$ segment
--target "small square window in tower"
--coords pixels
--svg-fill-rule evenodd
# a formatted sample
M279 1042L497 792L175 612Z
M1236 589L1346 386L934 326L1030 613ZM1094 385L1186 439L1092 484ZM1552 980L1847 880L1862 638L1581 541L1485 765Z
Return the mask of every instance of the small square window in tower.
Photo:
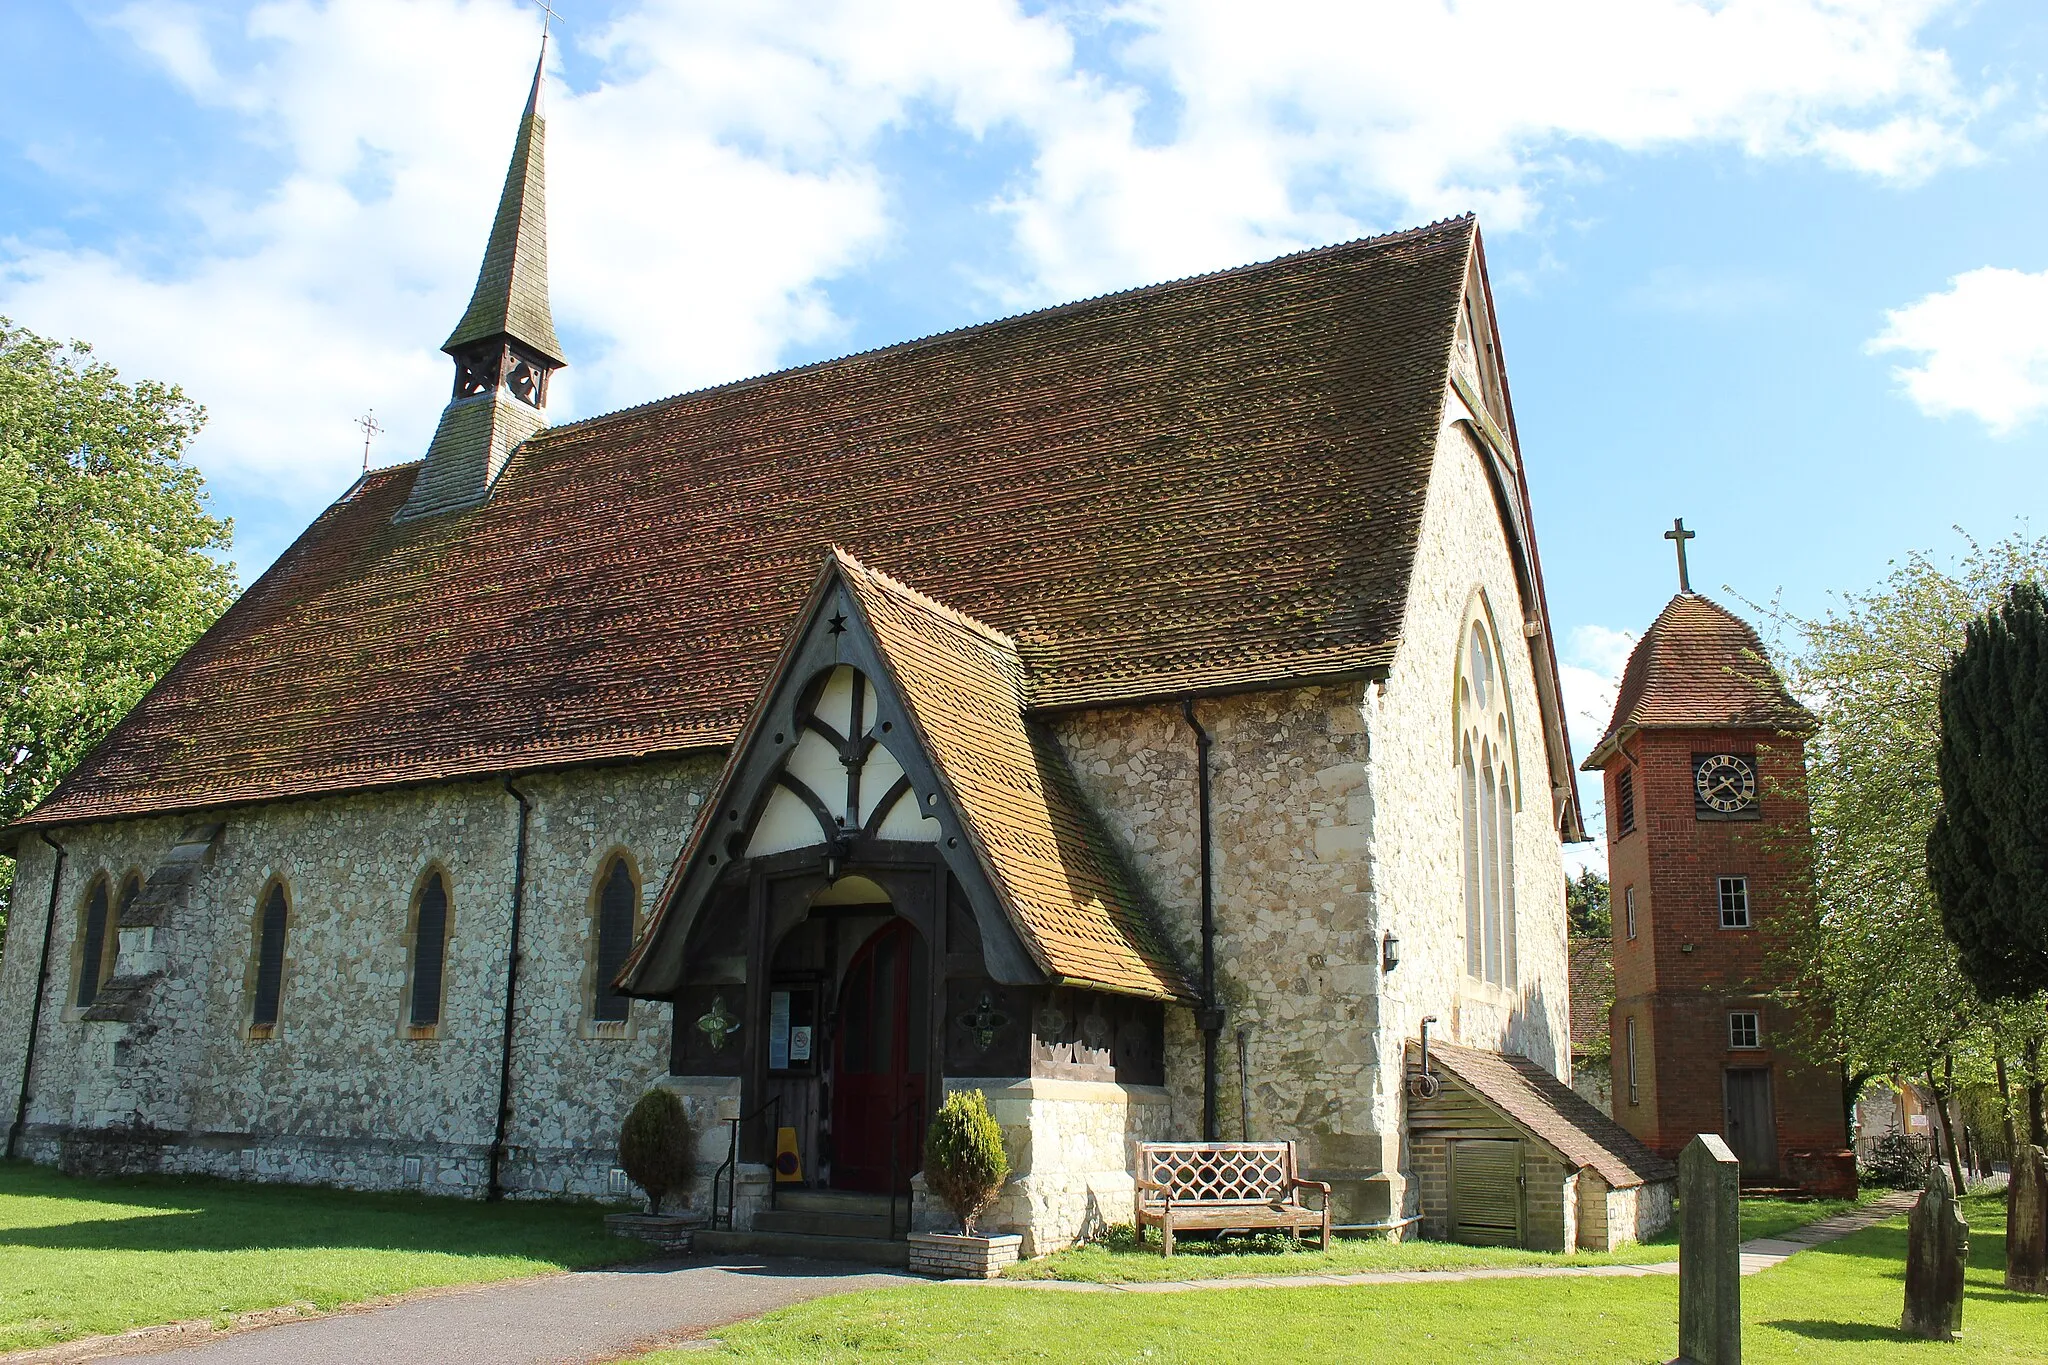
M1729 1044L1731 1049L1750 1050L1760 1048L1760 1015L1754 1011L1738 1011L1728 1014Z
M1747 891L1747 880L1745 876L1725 876L1718 879L1718 892L1720 915L1720 927L1724 929L1742 929L1750 927L1749 905Z

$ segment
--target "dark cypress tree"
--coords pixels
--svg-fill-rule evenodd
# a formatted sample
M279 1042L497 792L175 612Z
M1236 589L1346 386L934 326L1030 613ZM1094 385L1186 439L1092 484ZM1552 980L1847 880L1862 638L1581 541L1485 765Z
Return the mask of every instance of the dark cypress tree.
M1928 870L1948 934L1957 946L1964 971L1987 999L2017 998L2048 988L2048 597L2037 584L2019 583L1999 608L1968 626L1964 645L1944 671L1940 689L1941 740L1937 758L1943 804L1927 843Z

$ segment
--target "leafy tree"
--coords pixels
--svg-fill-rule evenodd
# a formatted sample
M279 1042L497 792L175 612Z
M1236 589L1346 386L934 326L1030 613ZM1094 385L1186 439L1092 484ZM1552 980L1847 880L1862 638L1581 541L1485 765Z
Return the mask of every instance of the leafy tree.
M1607 938L1612 935L1612 923L1609 881L1592 868L1584 868L1577 879L1566 878L1566 898L1569 933L1573 936Z
M1812 621L1780 618L1800 647L1784 655L1790 682L1821 724L1806 751L1814 869L1811 882L1795 889L1780 926L1779 964L1812 1008L1798 1012L1804 1050L1816 1062L1843 1066L1847 1103L1871 1076L1909 1075L1932 1091L1946 1120L1949 1098L1960 1085L1990 1081L1994 1060L2013 1055L1998 1012L1987 1009L1945 931L1927 871L1927 839L1942 803L1938 762L1940 677L1971 621L2004 596L2012 583L2048 578L2048 541L2015 538L1986 549L1974 545L1953 572L1920 553L1894 564L1889 578L1868 593L1843 595L1834 609Z
M630 1179L648 1193L650 1214L660 1215L667 1194L687 1190L695 1171L696 1134L679 1096L659 1086L644 1093L624 1119L619 1145L620 1165Z
M1942 803L1927 843L1928 868L1949 936L1959 949L1963 969L1986 999L2014 999L2048 989L2048 597L2036 583L2016 582L1998 609L1972 622L1941 680L1939 769Z
M0 824L31 809L225 609L235 594L234 568L215 556L231 544L231 523L208 514L201 475L182 455L206 415L176 387L148 380L126 384L82 342L64 346L0 318ZM0 861L0 922L14 865Z

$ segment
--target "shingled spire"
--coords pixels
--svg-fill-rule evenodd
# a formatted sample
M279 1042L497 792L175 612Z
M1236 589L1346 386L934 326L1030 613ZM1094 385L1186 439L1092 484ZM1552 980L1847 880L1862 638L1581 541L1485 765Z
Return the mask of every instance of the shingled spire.
M472 507L485 501L516 446L546 426L544 412L550 375L566 363L553 327L546 275L543 94L546 36L519 129L486 252L469 306L442 349L456 361L454 390L410 495L395 519L401 521Z

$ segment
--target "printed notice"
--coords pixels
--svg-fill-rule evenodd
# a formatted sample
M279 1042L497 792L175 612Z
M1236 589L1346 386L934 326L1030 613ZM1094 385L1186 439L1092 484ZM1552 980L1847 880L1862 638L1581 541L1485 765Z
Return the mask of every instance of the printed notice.
M791 1058L791 1028L790 1019L791 993L787 991L772 991L770 997L769 1042L769 1066L771 1070L788 1068ZM808 1056L808 1042L804 1051Z

